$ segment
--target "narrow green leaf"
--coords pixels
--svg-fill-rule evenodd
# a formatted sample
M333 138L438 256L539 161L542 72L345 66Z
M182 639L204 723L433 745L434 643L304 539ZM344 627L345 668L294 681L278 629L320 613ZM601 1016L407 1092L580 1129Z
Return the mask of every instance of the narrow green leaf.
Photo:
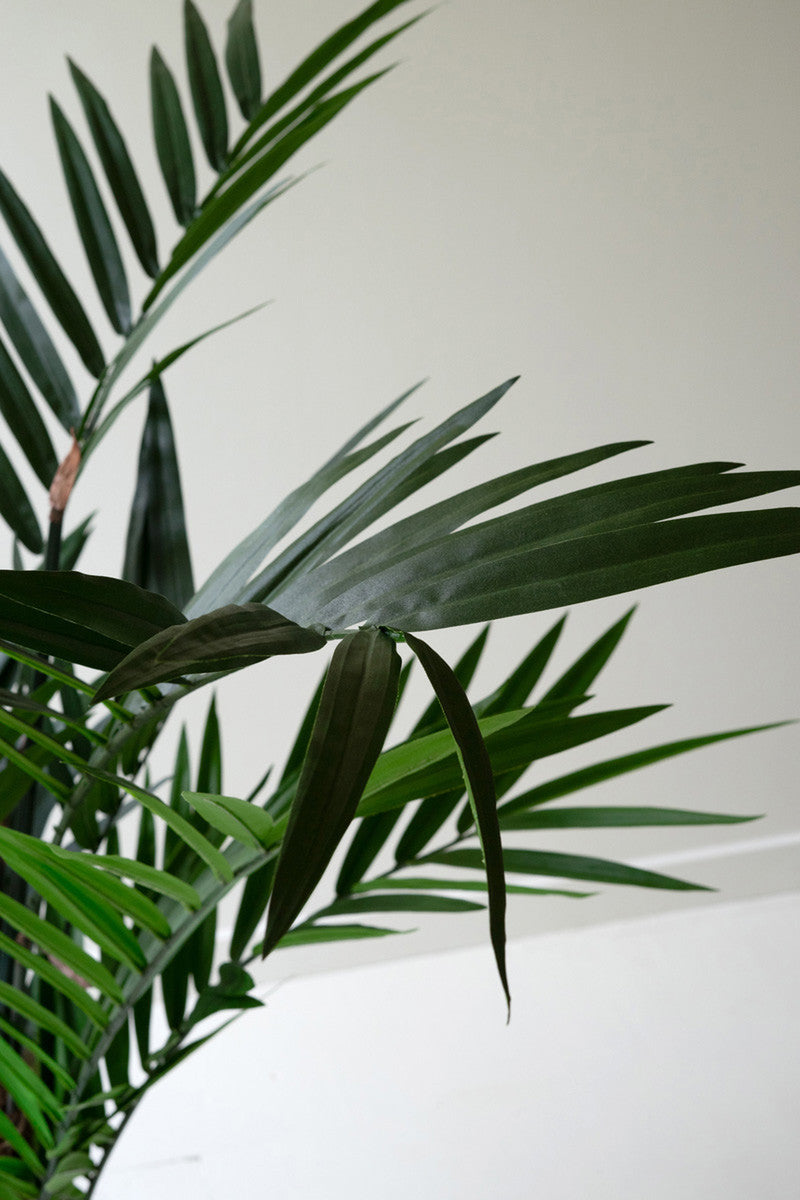
M387 444L385 437L353 453L366 437L421 385L417 384L390 403L356 433L318 470L305 482L289 494L264 521L231 551L185 608L188 616L194 616L218 607L220 603L230 601L244 586L269 552L305 515L316 501L342 478Z
M743 816L657 807L590 807L559 808L513 813L500 818L501 829L616 828L649 826L727 824L740 823L758 819L753 816Z
M184 7L185 46L190 89L199 130L208 161L214 170L221 171L226 165L228 142L228 123L220 75L207 27L196 7L190 0L185 0Z
M86 1059L91 1053L76 1032L47 1009L24 993L0 981L0 1001L9 1009L18 1013L40 1028L53 1034L62 1041L77 1058Z
M356 612L342 612L338 606L320 609L317 619L335 628L366 620L404 629L430 629L561 607L726 567L800 552L800 519L795 509L771 509L692 517L585 536L542 547L527 545L521 530L519 546L505 554L490 552L486 526L476 526L432 545L376 579L374 599Z
M355 86L326 100L297 127L286 133L278 142L234 179L225 191L209 200L197 217L187 224L186 232L175 247L169 261L145 300L143 309L148 310L169 280L190 261L229 220L236 215L303 145L332 120L365 88L375 82L378 76L372 76Z
M97 855L83 852L80 860L112 873L131 880L162 895L178 901L190 910L196 910L201 904L200 896L191 884L164 871L157 869L154 865L112 854ZM148 810L142 810L143 818Z
M82 147L70 124L55 100L51 96L50 107L59 154L77 226L100 297L113 328L121 335L126 335L131 329L131 307L127 281L117 242L90 166Z
M48 1180L48 1190L52 1195L60 1197L69 1194L68 1185L75 1179L94 1172L96 1168L89 1156L82 1152L76 1152L67 1155L59 1161L58 1169Z
M306 709L296 736L291 748L278 785L278 792L287 785L290 779L298 775L306 754L324 685L326 672L324 672Z
M749 734L782 727L782 722L676 741L638 751L631 754L600 762L541 784L507 801L499 810L501 820L518 811L534 807L604 781L693 750Z
M58 465L56 455L48 432L33 400L1 338L0 341L0 411L8 424L25 456L42 484L49 488Z
M76 1086L76 1080L53 1058L42 1049L37 1042L23 1034L8 1021L0 1019L0 1027L9 1037L9 1042L16 1042L27 1051L35 1059L48 1069L56 1080L69 1090L73 1090Z
M81 101L94 143L116 203L138 258L145 272L153 279L158 273L158 261L154 226L139 181L124 140L105 100L94 85L72 60L68 60L70 71Z
M237 913L230 945L230 957L234 960L242 959L249 946L250 941L266 910L275 869L275 859L256 870L247 878Z
M636 608L632 608L583 653L578 659L548 690L539 702L543 704L556 700L560 700L573 696L582 696L588 691L619 643Z
M465 691L452 670L442 657L422 640L406 633L406 641L422 665L440 702L454 739L471 809L478 834L486 871L491 940L498 971L510 1014L510 994L507 976L505 950L505 917L506 899L503 854L496 808L493 767L476 718Z
M0 812L4 816L15 808L29 787L26 778L39 783L46 791L64 801L68 799L70 789L59 780L50 775L41 766L41 761L50 762L47 755L35 754L29 750L25 752L20 751L4 739L0 737L0 753L12 764L18 768L24 777L17 784L12 797L8 796L9 789L8 785L7 768L3 772L3 794L0 800Z
M91 533L91 523L97 514L93 512L85 518L68 534L62 538L59 557L58 569L64 571L74 570Z
M508 849L503 852L506 871L531 874L671 890L694 890L711 891L712 889L658 873L599 858L551 852L521 849ZM425 861L449 866L483 869L479 850L461 849L430 855Z
M386 494L430 460L431 456L471 428L499 402L516 380L512 378L455 413L399 454L315 524L278 556L241 591L240 600L265 600L291 583L293 575L303 575L329 558L385 511Z
M230 605L177 626L167 628L140 645L114 669L95 694L97 700L189 674L238 670L277 654L307 653L323 648L326 640L313 630L303 629L264 605Z
M135 489L128 526L122 576L133 583L165 596L179 608L194 593L194 586L179 469L171 420L161 380L156 376L151 379L148 410L141 440Z
M261 101L261 75L258 50L252 15L252 0L239 0L227 24L227 35L225 58L228 76L243 118L248 122L255 116Z
M265 956L287 932L314 889L355 812L361 794L379 754L394 711L401 662L393 641L381 630L359 630L340 641L333 654L278 861L270 903L263 952Z
M69 997L78 1009L82 1011L97 1028L104 1029L108 1022L108 1016L98 1004L86 992L84 988L71 977L45 957L33 953L13 939L0 932L0 947L6 954L15 959L25 968L29 969L56 989Z
M61 1106L51 1090L13 1047L0 1040L0 1061L4 1083L14 1098L20 1097L24 1094L30 1099L32 1108L40 1119L44 1111L56 1117L60 1114ZM44 1137L52 1145L51 1132L44 1124ZM15 1085L20 1085L18 1094Z
M164 915L151 900L131 886L123 883L110 871L103 870L98 863L87 861L88 857L81 853L48 846L50 850L58 857L63 867L73 879L124 916L131 918L137 925L148 929L161 939L169 938L172 931Z
M355 914L373 911L398 912L402 911L419 912L460 912L484 910L486 906L480 903L454 898L434 895L400 894L389 894L383 895L371 894L337 899L316 916L331 916Z
M157 48L153 46L150 63L150 78L152 115L157 156L176 219L183 226L188 226L194 221L196 206L196 180L191 148L185 120L177 88L171 72Z
M0 170L0 210L16 242L53 313L74 345L87 369L97 378L104 371L105 363L101 347L78 298L52 253L38 225L4 173Z
M29 1168L37 1178L44 1178L45 1168L27 1141L4 1111L0 1108L0 1136L18 1154L20 1158Z
M150 1027L153 993L151 987L136 1002L133 1009L134 1030L142 1068L146 1070L150 1052ZM151 812L143 806L140 810L140 818L136 849L136 858L140 867L149 870L155 869L156 852L155 822ZM192 897L186 897L181 902L193 910L195 906ZM177 882L176 878L166 872L159 873Z
M297 927L284 934L277 945L281 949L305 945L311 945L348 940L360 940L399 934L407 931L358 924L318 925L314 924Z
M72 383L50 337L1 249L0 252L0 318L23 364L45 400L67 432L79 424L80 414L77 397Z
M367 881L363 881L354 887L354 892L359 893L380 890L395 889L440 891L444 890L467 891L487 891L488 885L485 879L449 879L417 877L391 878L382 877ZM506 883L506 893L513 894L545 896L554 895L577 898L586 898L592 894L561 889L547 889L510 884Z
M196 779L196 791L204 793L218 793L222 787L222 752L220 728L216 705L216 695L213 693L208 710L202 739Z
M20 481L18 476L4 450L0 446L0 514L12 531L26 547L34 553L40 553L43 548L42 536L34 510Z
M58 658L107 671L117 665L133 647L164 628L185 621L183 614L163 597L143 590L128 582L102 576L87 575L72 571L0 571L0 630L4 636L25 647Z
M88 985L98 987L101 993L117 1003L122 1003L123 996L113 977L103 965L87 953L70 937L57 928L53 923L40 918L29 909L0 892L0 915L44 953L71 969L81 979L86 981Z
M344 24L312 51L289 76L264 102L250 120L250 124L232 151L232 157L236 157L258 129L264 125L337 57L352 45L370 26L390 13L407 0L379 0L371 4L358 16Z
M565 624L565 614L548 630L506 680L493 692L475 705L475 711L479 717L493 715L499 712L522 707L526 703L548 664Z
M235 797L183 791L184 798L207 822L222 833L256 849L268 848L276 839L276 827L271 817L256 805Z

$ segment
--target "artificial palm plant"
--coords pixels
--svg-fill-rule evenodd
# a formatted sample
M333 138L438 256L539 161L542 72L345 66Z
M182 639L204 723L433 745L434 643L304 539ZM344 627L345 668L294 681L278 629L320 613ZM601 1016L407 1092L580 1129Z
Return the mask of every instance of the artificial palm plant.
M391 935L383 914L488 910L490 937L505 997L505 892L582 897L587 882L688 890L688 882L598 858L501 845L501 832L605 826L692 824L744 819L684 810L552 804L600 781L750 730L743 729L649 747L525 787L519 784L531 763L634 725L661 706L582 712L589 690L625 632L629 611L545 689L540 684L565 620L560 616L493 693L473 703L466 694L487 641L486 625L452 668L418 635L424 631L546 610L800 549L797 514L785 508L709 515L704 511L799 483L799 472L744 472L720 461L624 477L486 518L484 514L532 489L634 449L642 442L613 443L535 464L474 486L355 540L407 499L481 446L486 436L466 436L515 381L504 382L392 456L310 526L305 520L313 505L408 431L404 423L368 440L411 392L381 410L235 547L198 589L194 585L165 380L171 366L208 332L173 350L132 383L124 373L159 321L201 270L250 222L298 181L278 177L291 157L384 72L371 61L416 18L386 26L406 0L378 0L320 45L265 99L249 0L240 0L228 23L223 76L201 13L187 0L184 17L190 106L182 99L169 65L153 50L150 80L156 151L170 203L184 231L166 259L160 258L151 212L117 122L87 73L69 64L89 138L51 101L57 147L83 247L117 346L110 357L31 211L2 173L0 206L20 269L0 252L0 408L16 444L0 454L0 513L14 534L13 568L0 572L0 752L0 919L0 1198L89 1196L125 1123L149 1088L218 1029L220 1015L258 1005L248 967L255 958L297 943ZM327 663L278 778L262 777L245 798L223 793L219 721L212 698L194 770L184 731L168 780L152 782L148 757L168 717L184 696L272 655L318 653ZM89 523L63 530L70 492L120 413L144 394L148 397L121 579L77 572ZM383 749L413 663L428 677L435 697L406 737ZM198 130L214 182L199 199L186 109ZM66 337L95 382L88 396L75 386L56 344ZM140 303L129 289L119 237L127 239L150 283ZM316 888L344 838L333 900ZM164 1004L170 1034L160 1041L150 1025L154 993ZM216 911L234 893L233 934L217 935ZM101 170L118 212L110 215L96 180ZM229 128L228 85L240 112L238 133ZM43 499L36 482L50 492L47 536L42 532ZM506 872L535 881L507 886Z

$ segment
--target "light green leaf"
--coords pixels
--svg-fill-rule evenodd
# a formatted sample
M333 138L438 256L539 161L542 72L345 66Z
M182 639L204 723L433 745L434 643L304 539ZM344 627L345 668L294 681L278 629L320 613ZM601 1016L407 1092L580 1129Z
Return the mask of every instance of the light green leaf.
M7 984L0 982L0 1003L4 1004L9 1010L17 1012L38 1027L51 1033L62 1041L77 1058L86 1059L91 1053L77 1033L49 1010L23 992Z
M276 840L276 827L271 817L256 805L235 797L183 791L184 799L211 825L222 833L256 849L266 848Z
M100 297L113 328L123 336L131 329L131 304L123 263L112 228L89 163L77 137L61 109L51 96L50 102L52 118L61 162L77 226Z

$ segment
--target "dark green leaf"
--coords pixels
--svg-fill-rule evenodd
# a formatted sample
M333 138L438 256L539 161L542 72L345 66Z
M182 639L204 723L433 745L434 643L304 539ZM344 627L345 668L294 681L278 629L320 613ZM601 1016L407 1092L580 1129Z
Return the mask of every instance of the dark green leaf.
M129 520L122 576L134 583L165 596L178 607L182 606L195 591L186 528L180 475L172 427L165 394L160 379L156 377L151 380L148 410L140 447L136 485Z
M583 696L591 686L619 643L635 610L631 608L627 613L598 639L548 690L539 703L544 704L552 701Z
M416 877L392 878L382 877L373 880L361 882L354 887L355 893L370 892L377 890L396 889L439 891L443 890L468 891L487 891L488 887L486 879L449 879ZM506 893L511 894L538 895L554 895L577 898L586 898L592 894L561 889L548 889L506 884Z
M507 801L499 810L501 820L512 813L539 805L604 781L693 750L752 733L780 727L783 722L676 741L601 762L539 785Z
M13 467L4 450L0 446L0 514L14 533L26 547L34 553L41 553L44 544L34 510Z
M322 693L326 673L323 673L303 717L301 724L288 756L285 766L278 785L279 790L288 783L290 779L298 774L306 754L312 730Z
M45 1169L42 1163L37 1157L30 1145L13 1121L0 1108L0 1135L18 1155L20 1159L24 1162L37 1178L44 1178ZM13 1193L9 1193L13 1199Z
M258 50L252 16L252 0L240 0L228 22L228 33L225 52L225 58L229 79L244 120L250 121L257 111L261 101L261 76Z
M96 1001L89 996L83 986L44 956L32 953L17 941L0 932L0 950L17 960L26 970L30 970L57 990L70 997L78 1009L83 1012L97 1028L104 1029L108 1022L108 1016Z
M123 263L109 219L88 161L78 139L61 109L51 97L51 113L61 162L77 226L100 297L113 328L123 336L131 329L131 304Z
M0 982L0 1002L21 1015L38 1027L51 1033L62 1040L75 1056L85 1059L89 1057L89 1051L80 1038L72 1029L46 1008L21 991L6 984Z
M76 565L92 531L90 525L96 514L92 513L80 522L78 526L62 539L59 560L59 570L66 571L74 570Z
M143 590L130 583L101 576L92 576L70 571L0 571L0 631L2 635L23 646L69 661L104 670L110 669L122 660L131 648L161 630L184 620L183 615L163 597Z
M343 612L334 604L318 612L317 619L334 628L366 620L404 629L431 629L560 607L731 566L800 552L800 520L796 509L774 509L685 518L584 536L543 547L532 546L521 529L516 549L493 554L494 535L479 525L426 548L397 567L376 578L374 598L356 612Z
M292 491L261 524L236 546L215 570L187 607L187 615L193 616L217 607L221 602L231 600L244 586L269 552L302 518L322 495L342 478L386 445L386 437L393 438L403 427L356 451L356 447L411 394L421 385L417 384L390 403L356 433L317 471L304 483Z
M370 867L390 836L403 810L398 809L362 819L350 843L336 882L337 897L348 894Z
M506 901L503 853L497 816L493 768L478 722L464 690L449 665L426 642L406 633L406 642L420 661L442 706L448 725L453 735L485 865L489 908L490 935L498 971L510 1013L510 992L507 978L505 948L505 917Z
M360 630L345 637L337 646L332 658L278 861L270 903L263 952L268 954L288 930L313 891L354 814L365 785L380 752L394 712L401 661L393 641L381 630Z
M564 626L566 618L564 614L536 644L512 673L491 695L478 702L475 706L476 716L486 716L521 707L525 705L549 662Z
M741 816L657 807L590 807L557 808L513 813L500 818L501 828L513 830L529 829L596 828L608 828L673 825L728 824L746 822L759 818L751 816Z
M256 870L247 878L237 914L231 939L230 952L231 959L239 960L248 948L251 939L266 909L275 868L275 859Z
M176 218L179 224L187 226L193 221L196 209L196 185L194 165L188 133L179 96L172 73L157 49L153 46L150 63L150 77L153 126L158 160Z
M284 934L278 944L280 950L295 946L310 945L349 940L360 940L402 933L405 931L355 924L327 925L302 925Z
M154 226L139 181L124 140L106 102L93 84L74 62L68 60L71 73L81 101L96 149L121 216L130 236L133 247L144 270L153 279L158 273L158 262Z
M382 894L371 894L338 899L317 915L325 917L363 913L373 911L393 912L397 911L424 912L462 912L483 910L486 906L480 903L448 897L434 895L404 894Z
M597 858L552 852L520 849L507 849L503 852L506 871L531 874L671 890L714 890L672 877L611 861ZM483 869L479 850L461 849L430 855L426 861L450 866Z
M228 123L222 86L216 60L206 25L194 4L189 0L184 0L185 46L190 87L195 112L201 137L209 163L214 170L221 171L227 162Z
M360 15L343 25L311 52L290 75L265 101L253 116L247 129L239 140L232 153L235 158L257 130L265 124L286 104L290 101L309 83L373 24L390 13L407 0L378 0L366 8Z
M243 590L240 599L264 600L290 583L293 575L303 575L332 555L385 511L386 494L428 462L435 453L468 430L494 407L516 381L512 378L452 415L429 433L418 439L378 471L285 550Z
M75 390L50 337L1 249L0 252L0 318L20 358L43 397L62 425L68 431L79 424L80 413Z
M13 236L52 311L77 350L85 366L95 377L99 377L105 366L102 350L80 302L51 251L34 219L6 176L0 170L0 209Z
M319 633L300 627L263 605L229 605L224 608L162 631L137 647L109 676L95 694L96 700L195 673L238 670L277 654L305 653L324 648L325 640Z

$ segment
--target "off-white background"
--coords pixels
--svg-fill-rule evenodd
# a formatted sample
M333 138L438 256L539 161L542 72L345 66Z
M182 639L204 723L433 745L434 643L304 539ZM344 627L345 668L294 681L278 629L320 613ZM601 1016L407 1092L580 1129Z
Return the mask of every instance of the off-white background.
M798 460L798 8L780 2L552 2L451 0L398 42L402 65L330 128L297 165L327 165L265 214L189 293L150 345L157 357L190 335L269 297L274 305L193 352L168 377L199 583L229 547L378 407L423 375L431 381L406 407L429 426L512 373L523 377L485 424L504 433L459 470L461 486L522 464L612 440L648 437L656 444L584 476L585 482L702 459L746 460L752 468L794 467ZM791 1146L781 1119L791 1101L779 1065L788 1058L788 999L798 982L786 900L749 900L798 888L797 731L789 728L707 751L597 789L593 802L672 804L767 815L760 823L716 830L631 831L541 838L539 844L630 858L717 886L730 907L624 889L587 901L513 905L509 925L515 936L589 926L513 944L514 1025L505 1031L487 949L303 979L278 991L265 1014L244 1020L145 1109L106 1185L109 1196L123 1190L122 1166L153 1161L152 1126L173 1130L168 1154L203 1152L205 1163L226 1164L208 1195L386 1195L522 1197L544 1188L556 1196L792 1197ZM785 559L644 591L630 632L596 688L603 708L672 700L675 707L608 744L554 763L540 779L640 745L798 715L796 564ZM55 164L44 93L51 89L84 132L62 55L67 51L93 77L121 122L160 221L162 254L177 235L160 188L148 129L147 56L153 40L183 78L179 4L35 0L3 7L1 162L48 232L69 272L92 293ZM279 760L320 664L271 663L227 684L219 697L226 740L226 790L244 795L268 761ZM86 471L73 501L72 518L100 509L84 569L118 571L143 409L133 408ZM356 6L338 0L255 3L266 78L273 83ZM503 622L476 686L482 695L549 625L549 615ZM380 944L382 954L486 941L483 920L431 918L421 934ZM584 604L569 619L561 667L622 613L628 599ZM374 1118L381 1096L392 1135L383 1145L385 1177L361 1184L348 1166L363 1153L362 1122ZM340 951L276 954L264 979L342 965ZM330 1096L324 1085L336 1041L349 1020L355 1031ZM290 1103L290 1078L301 1079L296 1114L269 1143L263 1132ZM472 1155L484 1126L499 1179L482 1176ZM529 1181L503 1163L512 1144L540 1167ZM261 1089L245 1099L234 1065L257 1062ZM202 7L219 47L229 4L205 2ZM394 1087L390 1054L415 1069L416 1091ZM175 1195L168 1172L152 1169L135 1184ZM469 631L432 635L442 653L456 655ZM548 1052L547 1088L528 1092ZM270 1074L275 1047L283 1047L285 1070ZM145 284L131 260L131 286L141 296ZM640 916L628 930L602 922ZM697 1091L688 1088L680 1065L690 1064ZM191 1139L175 1115L185 1103ZM683 1047L656 1059L650 1047Z

